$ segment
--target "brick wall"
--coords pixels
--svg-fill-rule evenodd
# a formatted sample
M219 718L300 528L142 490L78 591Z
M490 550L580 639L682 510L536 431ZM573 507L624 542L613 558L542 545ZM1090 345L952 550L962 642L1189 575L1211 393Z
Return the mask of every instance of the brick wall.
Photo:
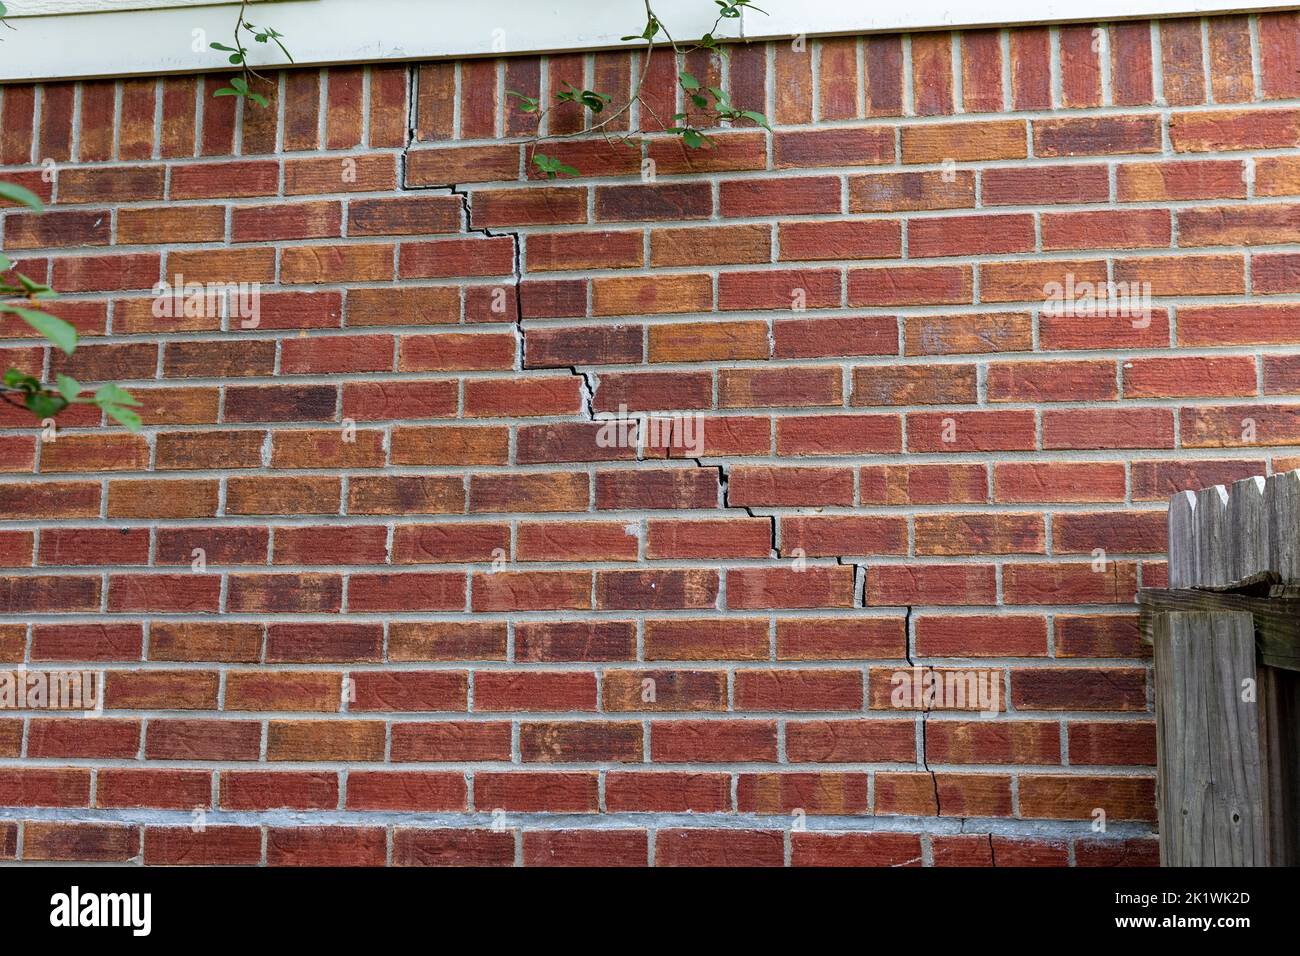
M1173 491L1294 466L1300 439L1300 248L1300 32L1295 14L1186 20L753 44L689 66L772 118L774 134L752 127L718 134L714 150L688 153L654 121L672 110L673 63L652 61L638 149L579 136L546 150L582 168L582 180L528 181L520 141L530 124L502 91L554 89L565 79L625 91L638 64L626 52L283 73L269 112L210 97L216 76L4 87L2 173L53 201L48 214L3 213L3 249L65 294L56 311L78 324L84 345L66 359L6 321L2 364L124 383L144 401L145 430L133 436L80 409L44 439L21 411L0 409L0 658L6 668L102 670L106 713L93 718L35 710L0 716L0 857L169 863L1145 863L1155 860L1150 662L1135 633L1134 590L1164 582L1164 500ZM914 665L994 675L996 716L951 706L893 706L894 675ZM151 286L180 274L186 282L260 283L258 326L205 311L158 317ZM1044 296L1072 280L1151 283L1149 318L1050 314ZM671 442L611 446L603 416L622 407L676 422ZM581 118L558 112L551 132L581 132Z

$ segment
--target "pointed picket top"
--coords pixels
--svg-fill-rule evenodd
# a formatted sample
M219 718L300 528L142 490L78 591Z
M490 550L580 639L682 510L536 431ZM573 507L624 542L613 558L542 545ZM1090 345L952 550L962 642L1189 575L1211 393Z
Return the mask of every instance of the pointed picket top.
M1230 582L1230 541L1232 534L1228 526L1229 496L1228 490L1222 485L1213 485L1197 491L1196 528L1195 544L1197 555L1198 585L1205 587L1226 587Z
M1228 526L1231 530L1229 562L1229 582L1238 582L1269 570L1269 524L1265 498L1266 482L1264 476L1253 476L1233 483L1229 495Z
M1269 526L1269 567L1279 574L1283 582L1300 582L1300 470L1269 476L1265 492Z
M1197 551L1195 546L1197 498L1194 491L1182 491L1173 495L1170 500L1168 516L1168 575L1170 588L1188 588L1197 584Z
M1227 588L1243 583L1260 583L1263 579L1300 584L1300 469L1266 477L1254 476L1234 482L1231 486L1213 485L1194 491L1181 491L1170 497L1168 517L1169 588Z

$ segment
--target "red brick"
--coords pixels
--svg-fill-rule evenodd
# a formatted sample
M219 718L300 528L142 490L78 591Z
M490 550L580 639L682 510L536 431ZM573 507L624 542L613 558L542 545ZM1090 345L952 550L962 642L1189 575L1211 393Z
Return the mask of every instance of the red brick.
M653 761L662 763L705 762L767 762L776 760L776 728L774 723L755 720L736 721L680 720L652 722L651 740Z
M498 809L521 812L591 812L597 808L597 779L595 773L553 772L542 773L517 771L512 773L480 772L475 774L475 807L489 811Z
M896 554L905 552L905 524L895 516L789 516L781 518L781 552L788 557L797 550L812 556L836 556L846 554Z
M523 860L525 866L645 866L648 859L648 833L638 830L616 831L543 831L526 833L524 837Z
M915 637L917 653L925 657L1041 657L1047 654L1047 621L1041 616L999 614L995 616L925 614L916 618Z
M619 772L609 773L606 779L606 807L611 812L650 812L671 813L694 812L728 812L731 808L730 775L721 773L649 772Z
M1143 116L1109 117L1042 119L1032 121L1035 156L1047 157L1139 153L1154 153L1160 151L1160 134L1159 125L1155 118Z
M987 605L995 603L995 583L992 565L895 565L878 567L868 569L866 581L866 603L870 605L903 605L926 604L949 605Z
M256 865L262 858L262 833L259 827L229 826L210 826L197 831L188 826L180 827L149 826L145 828L144 843L144 862L149 865Z
M1110 45L1112 60L1112 98L1115 103L1122 106L1151 103L1153 96L1151 33L1150 25L1141 21L1114 23L1110 28Z
M1100 45L1095 39L1096 29L1086 25L1067 25L1058 29L1059 56L1061 73L1061 88L1060 105L1067 108L1101 106L1102 102L1101 65L1099 61Z
M874 833L843 833L799 832L792 835L792 866L822 866L833 867L856 866L919 866L923 860L919 836L914 834L882 832Z
M777 625L777 657L782 660L824 660L905 657L905 642L901 620L890 617L864 618L795 618L780 620Z
M721 867L726 866L750 867L759 866L782 866L784 858L783 838L780 831L687 829L668 829L655 832L655 860L657 866Z
M950 33L937 32L917 34L912 39L913 98L918 115L948 114L954 112L952 64L952 37Z
M1038 110L1050 108L1052 100L1051 83L1050 48L1051 38L1047 27L1011 30L1011 59L1012 105L1015 110Z

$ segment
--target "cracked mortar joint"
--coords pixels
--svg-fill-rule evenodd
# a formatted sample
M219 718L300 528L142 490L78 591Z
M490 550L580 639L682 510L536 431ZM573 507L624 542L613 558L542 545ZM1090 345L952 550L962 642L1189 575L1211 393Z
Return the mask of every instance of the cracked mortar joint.
M921 709L920 730L921 736L919 758L920 764L931 777L933 793L935 802L935 816L940 816L942 812L940 792L938 785L936 772L928 766L928 745L927 726L931 711L925 706L923 700ZM904 623L904 634L906 658L909 665L914 669L918 667L914 660L911 647L912 631L911 625L913 610L913 606L908 605L905 612Z
M495 232L485 227L473 227L472 193L456 183L425 186L412 186L406 182L407 156L416 141L418 106L418 67L412 65L409 78L409 110L407 140L401 153L401 189L406 190L445 190L460 198L464 219L464 231L491 237L509 237L512 243L513 281L515 311L514 330L518 345L516 360L517 372L527 371L526 338L522 300L522 234L513 231ZM785 558L778 545L777 515L759 515L749 506L732 505L729 500L730 477L725 464L706 464L699 457L686 458L700 469L717 468L723 509L743 510L750 517L767 519L770 524L771 552L777 560ZM594 408L597 385L593 374L574 365L536 366L540 368L564 369L581 381L582 409L588 422L596 421ZM926 726L930 715L928 709L922 708L920 724L921 735L920 764L931 777L935 802L935 816L942 816L942 811L937 776L928 763ZM854 568L852 607L866 607L866 565L835 555L836 564ZM904 617L905 652L909 666L916 667L911 651L911 620L913 608L909 604ZM990 854L993 850L991 832L989 836Z

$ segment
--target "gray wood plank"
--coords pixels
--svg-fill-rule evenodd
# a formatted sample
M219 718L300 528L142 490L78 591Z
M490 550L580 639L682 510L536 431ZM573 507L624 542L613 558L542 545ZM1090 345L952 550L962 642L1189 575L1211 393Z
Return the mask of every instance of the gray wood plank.
M1228 508L1229 498L1227 490L1223 485L1213 485L1197 491L1196 521L1197 586L1221 587L1228 584L1231 579L1230 560L1231 556L1230 533L1228 525Z
M1271 476L1267 479L1265 492L1268 514L1269 536L1269 566L1278 573L1284 583L1300 583L1300 472L1292 471Z
M1265 478L1260 475L1236 481L1230 488L1228 515L1230 562L1229 583L1242 581L1269 570L1269 526L1265 502Z
M1264 807L1271 866L1300 866L1300 732L1300 674L1262 665L1259 669L1259 715Z
M1163 612L1207 612L1228 611L1250 613L1254 620L1256 649L1259 661L1268 666L1300 672L1300 597L1271 597L1236 593L1192 590L1142 589L1138 596L1142 638L1145 643L1153 643L1155 622Z
M1252 616L1238 612L1177 612L1157 615L1154 625L1160 838L1161 864L1179 866L1230 866L1267 865L1269 858L1264 819L1258 715L1255 703L1242 701L1242 680L1256 677Z
M1170 588L1189 588L1197 583L1195 534L1197 498L1195 492L1184 491L1171 496L1168 515L1168 575Z

